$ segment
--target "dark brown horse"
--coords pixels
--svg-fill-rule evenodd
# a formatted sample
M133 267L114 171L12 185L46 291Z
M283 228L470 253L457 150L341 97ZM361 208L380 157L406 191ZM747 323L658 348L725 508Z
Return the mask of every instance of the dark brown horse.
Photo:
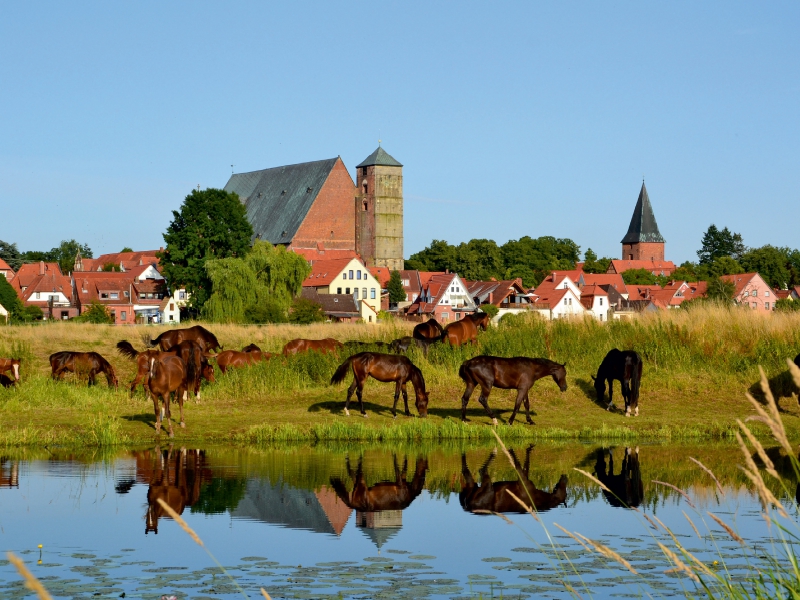
M472 321L477 327L483 331L486 331L489 325L491 320L491 316L487 313L483 312L476 312L474 313L465 315L463 319L468 319Z
M459 369L459 375L466 384L466 389L462 397L462 421L467 421L466 408L471 395L476 386L481 386L480 402L496 426L497 420L488 405L488 397L493 387L518 390L515 406L507 424L512 425L523 400L525 404L526 419L528 424L533 424L530 414L529 390L538 379L550 375L563 393L567 388L565 365L556 363L547 359L522 357L506 358L482 355L465 361Z
M15 387L18 381L18 380L13 379L3 373L0 373L0 386L7 388Z
M420 339L409 336L405 336L405 337L394 340L389 344L389 351L397 353L406 353L410 347L416 347L422 350L424 356L427 358L429 348L433 345L441 342L441 338L427 339Z
M625 416L630 417L631 409L634 408L634 415L638 416L639 391L643 367L642 359L638 353L632 350L622 351L615 348L608 352L598 369L597 376L592 378L599 402L603 402L606 384L608 381L609 398L608 411L613 407L613 380L619 380L625 405Z
M179 515L188 507L198 501L203 484L210 480L210 471L205 465L205 456L203 451L182 449L178 451L169 450L161 452L160 448L156 448L157 455L149 457L155 464L147 465L148 476L146 482L148 486L147 498L148 506L145 518L146 525L145 533L153 532L158 535L158 519L167 516L166 512L157 500L162 500ZM140 475L139 463L144 461L137 455L137 480Z
M227 350L216 355L217 364L224 375L230 368L240 368L253 365L259 362L268 360L272 357L272 353L266 353L256 350L246 352L242 352Z
M159 408L159 399L161 399L162 407L169 429L169 437L174 437L170 409L170 397L173 392L180 408L180 425L183 429L185 425L183 414L183 403L186 397L188 388L187 375L187 368L182 359L177 356L164 356L157 358L151 358L149 375L147 383L153 398L156 421L155 428L159 434L162 426L162 412Z
M295 339L287 342L282 351L282 355L287 356L310 351L316 351L322 353L333 353L337 352L343 347L342 343L332 338L326 338L321 340Z
M449 324L444 331L443 340L452 346L459 346L469 342L473 344L477 342L478 329L475 323L470 319L465 317L464 319Z
M551 493L537 489L535 485L529 478L530 455L533 446L529 446L526 451L524 466L520 466L519 462L513 450L509 451L519 478L512 481L493 482L488 472L488 468L496 455L496 450L491 453L479 472L481 476L481 485L476 484L467 464L466 455L462 453L462 490L459 494L459 501L464 511L486 513L523 513L530 509L540 512L555 508L566 501L567 476L563 474ZM511 494L517 497L525 506L520 505Z
M208 352L215 350L219 351L223 349L214 335L210 331L199 325L184 329L174 329L163 333L153 340L147 337L146 342L150 347L159 346L162 351L166 351L182 342L187 340L196 342L200 346L203 351Z
M0 358L0 374L7 372L12 372L15 381L18 382L20 381L20 369L21 359L7 358Z
M63 378L64 373L71 372L76 374L88 373L88 386L95 385L95 376L100 372L105 373L109 387L118 388L118 382L113 368L107 360L96 352L80 352L63 351L52 354L49 358L53 379L59 380Z
M435 318L431 317L427 322L421 323L415 326L412 335L414 338L423 340L430 339L441 338L444 332L442 327Z
M595 469L595 475L610 491L603 490L604 495L611 506L630 508L639 506L642 502L644 493L639 462L639 451L638 446L633 452L630 447L626 447L620 474L614 476L613 452L610 448L608 452L609 458L607 468L603 449L597 449Z
M146 397L150 398L150 392L147 386L147 380L149 375L150 363L150 358L158 358L164 356L176 356L178 352L164 352L154 349L150 349L143 351L137 351L127 340L122 340L116 345L117 349L122 355L135 361L137 366L137 372L135 377L130 384L130 396L132 397L136 387L141 383L144 388L146 393ZM204 361L202 365L201 376L210 383L214 383L214 368L207 360L204 352Z
M200 391L201 379L203 372L210 370L210 382L214 382L213 368L208 361L208 356L213 356L205 353L202 348L197 342L189 340L185 340L170 348L167 352L173 352L182 359L187 368L187 380L188 388L194 392L196 402L200 403Z
M256 351L261 352L261 348L255 344L253 343L252 343L242 348L242 352L251 352Z
M414 476L410 483L406 481L408 460L406 456L401 471L395 454L394 459L395 481L380 482L372 486L367 486L362 467L362 458L359 458L357 469L354 475L350 464L349 457L345 458L348 475L353 481L352 490L348 490L344 482L338 478L331 478L331 484L338 496L347 507L359 511L372 512L392 510L402 510L408 507L420 494L424 488L428 461L424 458L417 458Z
M356 391L362 416L367 416L363 406L362 396L364 384L368 376L382 382L395 382L396 384L392 414L396 419L396 409L399 397L402 391L405 407L405 416L411 416L408 404L408 396L405 383L410 380L414 388L416 399L416 407L421 417L427 417L428 396L422 372L405 356L367 352L363 352L347 358L338 368L331 379L331 384L337 384L343 381L351 369L354 375L354 379L348 390L344 411L349 417L349 405L352 394Z

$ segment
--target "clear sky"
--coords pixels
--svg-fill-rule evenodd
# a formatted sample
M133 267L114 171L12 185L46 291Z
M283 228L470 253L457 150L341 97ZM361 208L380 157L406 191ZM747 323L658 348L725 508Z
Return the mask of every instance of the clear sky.
M46 250L71 237L89 244L96 253L159 247L173 211L193 187L224 187L233 166L239 172L341 156L350 172L383 141L384 148L404 165L406 257L438 238L454 243L488 237L500 243L526 235L568 237L603 256L617 257L644 177L670 260L695 260L702 234L711 222L742 234L747 245L799 246L800 178L800 2L572 2L568 3L388 2L97 2L5 2L0 5L0 238L27 250Z

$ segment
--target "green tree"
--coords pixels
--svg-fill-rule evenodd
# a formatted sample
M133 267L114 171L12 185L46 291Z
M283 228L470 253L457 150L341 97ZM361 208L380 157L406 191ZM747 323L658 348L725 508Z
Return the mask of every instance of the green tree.
M73 271L76 257L79 251L84 258L93 258L93 253L88 244L80 244L74 239L69 240L62 240L59 246L55 247L48 251L27 251L21 255L25 262L37 262L41 261L58 263L61 272L65 275Z
M480 305L479 309L489 315L492 320L499 312L499 308L493 304L487 304Z
M166 246L163 252L158 253L162 272L172 287L185 287L190 294L189 305L194 308L201 308L212 294L212 283L205 263L210 260L244 257L248 252L253 231L246 217L245 208L236 194L231 194L223 190L210 188L202 191L194 190L186 197L179 211L173 211L173 219L164 235Z
M11 322L17 322L26 320L24 312L25 307L14 289L4 276L0 275L0 304L8 311Z
M296 324L308 324L325 321L326 318L321 305L306 298L299 297L294 300L289 315L289 322Z
M791 261L787 249L774 247L770 245L748 250L739 261L746 272L758 272L771 287L777 289L785 289L792 281Z
M566 270L573 269L580 256L580 247L571 240L566 238L555 238L551 236L544 236L537 238L525 236L517 240L510 240L500 248L506 270L503 279L509 279L521 277L525 286L530 287L537 285L554 270Z
M719 277L711 277L707 283L707 287L706 298L711 301L730 303L732 302L736 292L735 284L731 281L724 280Z
M25 306L23 313L25 321L39 321L43 319L44 315L43 310L39 306L33 305Z
M780 312L793 312L800 311L800 301L789 299L791 298L780 298L775 303L775 311Z
M599 259L594 251L590 248L584 253L584 260L583 271L587 273L606 273L611 262L612 258L604 257Z
M733 233L726 227L720 231L713 223L705 233L701 241L701 249L697 251L700 264L707 264L720 257L728 257L738 260L746 251L741 234Z
M73 321L97 324L113 324L114 320L105 306L97 301L93 301L87 310L77 317L73 319Z
M283 323L288 322L287 313L287 308L282 302L269 298L261 304L254 304L245 308L244 313L245 322L255 324Z
M22 256L18 248L16 243L8 243L0 240L0 259L4 260L11 268L17 271L23 263Z
M133 252L133 249L129 247L125 246L127 247L123 247L123 248L120 252L120 253Z
M456 252L455 247L450 245L445 240L433 240L430 246L410 256L408 261L405 261L407 269L426 271L444 271L452 268L455 264Z
M116 272L121 271L120 266L119 264L109 262L102 265L102 271L105 272Z
M387 285L387 288L389 296L389 302L393 304L406 301L407 294L403 286L400 272L395 270L391 272L389 281Z
M623 272L622 277L625 284L636 285L654 285L658 283L658 278L650 271L641 267L640 269L630 269Z

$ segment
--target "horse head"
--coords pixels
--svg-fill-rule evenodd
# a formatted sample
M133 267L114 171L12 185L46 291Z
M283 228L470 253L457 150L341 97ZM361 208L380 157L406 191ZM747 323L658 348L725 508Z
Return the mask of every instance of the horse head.
M20 380L20 376L19 372L20 364L22 359L12 359L12 370L16 381L19 382Z
M562 393L567 390L566 371L566 363L556 366L552 373L552 377L554 381L558 386Z
M419 390L416 395L416 399L415 403L420 417L423 418L427 418L428 412L427 408L429 399L428 396L428 392L425 390Z

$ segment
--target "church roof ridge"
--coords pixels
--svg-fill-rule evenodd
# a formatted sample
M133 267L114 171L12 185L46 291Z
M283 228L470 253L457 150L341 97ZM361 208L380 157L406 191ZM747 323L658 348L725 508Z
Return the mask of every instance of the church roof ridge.
M369 156L356 166L356 168L371 166L393 166L400 167L404 166L390 155L380 146Z
M620 243L625 244L629 244L645 242L654 243L665 243L664 237L660 234L644 181L643 181L639 196L630 222L629 228L627 233Z

